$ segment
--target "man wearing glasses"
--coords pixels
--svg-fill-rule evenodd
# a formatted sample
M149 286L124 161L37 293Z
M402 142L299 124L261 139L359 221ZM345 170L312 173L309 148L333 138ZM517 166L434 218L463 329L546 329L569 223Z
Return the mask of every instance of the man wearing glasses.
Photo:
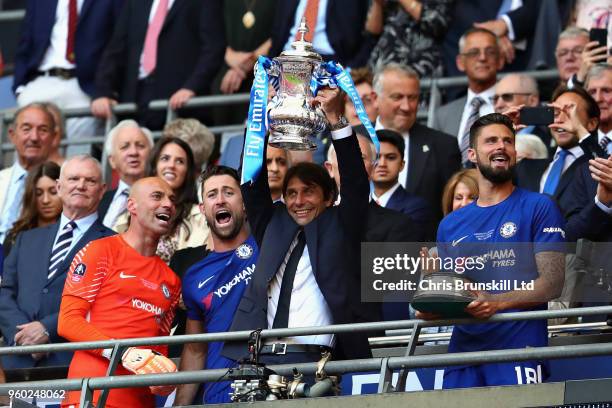
M434 128L452 135L456 135L464 166L468 166L467 151L469 144L469 130L472 124L481 116L494 112L494 107L492 101L497 72L502 69L504 63L501 57L497 38L495 34L488 30L481 28L472 28L465 32L459 41L460 52L456 59L456 63L459 70L465 73L468 79L468 92L467 96L444 105L438 109L434 123Z
M584 29L576 27L569 27L560 34L555 53L558 71L561 82L571 88L574 85L581 85L580 81L576 82L576 74L579 70L582 62L582 55L585 47L589 40L589 32Z
M493 98L494 109L496 113L506 113L510 108L515 108L521 105L525 107L536 107L540 105L540 100L538 86L534 78L526 74L510 74L499 80L495 87L495 92ZM547 127L531 125L523 128L517 131L517 135L533 134L539 137L542 141L551 155L553 154L556 147L556 144L552 138Z

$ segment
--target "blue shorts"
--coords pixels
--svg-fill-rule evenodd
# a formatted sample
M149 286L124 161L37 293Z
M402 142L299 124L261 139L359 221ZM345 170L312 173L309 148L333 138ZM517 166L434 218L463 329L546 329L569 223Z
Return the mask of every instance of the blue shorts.
M507 385L518 385L538 383L542 383L547 376L547 366L539 362L528 361L524 362L504 363L489 364L474 366L466 366L458 368L452 367L445 370L443 382L443 389L445 389Z

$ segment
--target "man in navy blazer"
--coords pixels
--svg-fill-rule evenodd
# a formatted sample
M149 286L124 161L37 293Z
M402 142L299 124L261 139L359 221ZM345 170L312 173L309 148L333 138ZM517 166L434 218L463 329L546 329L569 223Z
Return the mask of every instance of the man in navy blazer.
M404 154L405 147L403 137L397 132L385 129L376 131L380 144L380 151L377 164L372 173L371 177L374 187L371 196L374 201L381 206L408 215L413 221L421 226L426 234L422 240L433 240L435 236L435 223L432 212L428 204L424 199L406 191L399 182L399 174L405 165Z
M103 226L97 215L97 207L104 191L101 168L96 159L86 155L78 155L70 159L63 165L58 183L58 192L63 202L63 211L59 222L49 226L25 231L20 234L4 264L4 269L0 291L0 327L6 346L30 345L63 342L57 333L57 325L58 315L65 277L73 258L79 250L93 240L114 234L113 231ZM2 365L6 368L24 368L38 366L59 366L69 364L72 354L68 352L25 355L2 355ZM70 229L69 224L72 228L72 237L67 241L65 233Z
M364 225L363 218L367 211L369 188L367 176L356 137L346 121L340 120L343 104L343 95L339 90L322 89L316 97L332 127L332 139L337 153L342 183L342 200L338 206L333 205L336 194L335 184L323 168L311 163L301 162L288 170L283 188L285 203L273 203L270 194L265 166L253 184L242 184L242 192L252 232L260 248L260 253L252 279L244 294L234 317L231 330L254 330L258 328L312 326L364 321L370 312L365 305L360 303L360 269L359 265L360 239ZM333 359L352 358L365 358L371 356L366 333L308 336L285 339L266 339L260 355L265 363L311 361L319 361L322 350L332 348ZM286 271L293 269L296 285L290 284L290 305L302 304L302 307L280 308L282 295ZM249 353L245 343L226 343L223 354L238 361ZM303 242L299 254L299 264L292 263L294 242ZM278 326L279 310L284 310L288 313Z
M147 111L148 103L156 99L169 99L172 109L180 109L192 96L208 94L215 76L223 61L225 45L222 23L223 14L221 0L176 0L169 2L161 29L158 34L156 43L154 65L145 67L144 55L146 39L158 7L163 3L150 0L126 0L108 45L103 54L96 74L94 99L91 112L96 116L106 118L110 116L112 105L117 102L133 102L139 106L139 123L151 129L161 129L166 113Z
M124 0L85 0L77 1L77 16L72 56L68 57L69 0L28 0L19 43L16 51L13 90L18 97L19 106L34 102L50 101L55 103L62 109L89 106L90 99L94 94L94 79L96 70L103 51L110 37ZM67 137L91 136L95 125L92 119L69 119ZM88 151L89 147L85 145L69 147L68 155Z
M316 27L311 21L307 21L310 30L314 29L313 47L326 59L332 59L346 66L357 67L365 65L369 56L367 52L372 49L365 45L366 40L362 35L364 28L369 5L369 0L328 0L326 9L322 7L324 2L319 3ZM277 3L271 32L272 44L269 54L272 57L278 56L294 38L305 10L305 6L310 0L282 0ZM324 26L320 23L325 22Z

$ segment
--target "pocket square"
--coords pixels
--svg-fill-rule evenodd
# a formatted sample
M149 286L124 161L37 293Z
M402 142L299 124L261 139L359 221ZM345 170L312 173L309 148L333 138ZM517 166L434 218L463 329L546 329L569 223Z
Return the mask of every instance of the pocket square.
M428 146L429 145L423 145L422 148L423 152L425 153L429 151L430 150Z

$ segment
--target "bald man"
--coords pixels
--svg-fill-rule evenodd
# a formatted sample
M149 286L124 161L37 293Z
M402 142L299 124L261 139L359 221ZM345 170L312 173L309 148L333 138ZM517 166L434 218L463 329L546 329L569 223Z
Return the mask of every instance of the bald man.
M63 292L58 328L62 336L71 341L90 341L142 337L165 336L169 334L180 292L180 280L155 253L159 238L169 232L175 211L173 191L165 181L155 176L138 180L133 185L126 205L132 221L124 234L98 240L85 247L73 260ZM122 364L117 368L115 375L135 374L176 371L176 367L162 355L167 353L166 345L147 349L128 348L122 356ZM140 388L110 390L106 407L154 407L154 395L167 395L175 388L165 385ZM69 369L68 378L105 376L112 349L80 351L76 351ZM80 392L69 392L62 407L78 407ZM94 393L94 404L99 397L99 393ZM159 364L163 369L157 370Z

